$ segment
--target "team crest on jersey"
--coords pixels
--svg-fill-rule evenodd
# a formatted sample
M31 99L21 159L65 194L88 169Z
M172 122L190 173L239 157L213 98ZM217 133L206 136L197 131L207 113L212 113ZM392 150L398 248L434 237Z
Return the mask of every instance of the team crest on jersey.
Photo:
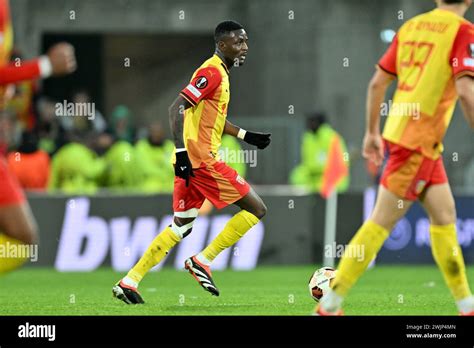
M416 188L415 189L417 194L420 194L423 190L425 187L427 182L424 180L419 180L416 185Z
M195 83L195 86L199 89L204 89L208 84L208 82L206 78L204 77L198 77L198 78Z

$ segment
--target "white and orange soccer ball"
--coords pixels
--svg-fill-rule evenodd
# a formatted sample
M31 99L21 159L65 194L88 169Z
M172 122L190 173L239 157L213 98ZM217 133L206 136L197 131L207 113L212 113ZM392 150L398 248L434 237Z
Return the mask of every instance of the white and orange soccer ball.
M332 284L331 283L336 275L336 270L330 267L323 267L316 270L311 277L308 284L311 297L318 303L324 295L328 292Z

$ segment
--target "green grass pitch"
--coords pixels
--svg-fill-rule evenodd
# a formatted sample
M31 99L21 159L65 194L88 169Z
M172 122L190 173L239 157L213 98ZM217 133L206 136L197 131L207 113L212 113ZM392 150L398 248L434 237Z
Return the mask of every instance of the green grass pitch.
M231 271L213 272L214 279L221 292L221 297L214 297L204 291L187 272L167 269L149 274L140 285L140 291L146 302L146 305L130 306L112 298L111 291L112 286L123 274L105 268L89 273L60 273L51 269L39 268L24 268L6 275L0 278L0 315L309 315L313 310L315 303L310 297L306 282L317 266L260 267L252 271ZM344 310L347 315L457 315L456 306L436 266L408 266L378 266L366 272L351 292L344 305ZM474 278L474 267L467 269L471 285Z

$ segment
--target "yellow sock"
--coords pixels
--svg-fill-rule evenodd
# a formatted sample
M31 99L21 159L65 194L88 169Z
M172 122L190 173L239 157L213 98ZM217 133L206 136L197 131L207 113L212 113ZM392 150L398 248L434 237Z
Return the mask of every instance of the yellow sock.
M435 260L442 273L447 284L453 296L456 300L460 300L469 297L471 294L467 280L464 262L461 249L457 240L456 228L455 224L451 224L447 225L431 225L430 228L432 253Z
M127 276L137 283L140 282L147 272L153 267L158 264L175 245L181 240L173 231L171 227L167 227L158 235L157 235L136 265L128 272Z
M218 254L227 248L235 244L248 230L259 222L259 219L254 215L245 210L242 210L232 217L227 223L223 230L217 236L201 253L207 260L212 261L216 258Z
M345 296L365 270L374 257L378 252L389 235L389 232L381 226L368 219L360 228L356 234L352 239L341 260L338 266L337 274L334 280L333 290L340 296ZM360 251L363 255L359 255L353 251Z
M18 248L26 244L18 240L5 235L6 234L0 234L0 274L6 273L19 267L27 261L27 257L8 256L9 248Z

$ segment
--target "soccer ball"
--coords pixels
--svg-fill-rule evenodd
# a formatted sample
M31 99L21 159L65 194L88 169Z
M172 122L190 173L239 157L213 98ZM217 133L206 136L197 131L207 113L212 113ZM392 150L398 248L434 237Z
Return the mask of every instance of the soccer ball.
M318 303L322 297L329 291L331 284L336 275L336 270L330 267L324 267L315 271L311 277L308 284L311 297Z

